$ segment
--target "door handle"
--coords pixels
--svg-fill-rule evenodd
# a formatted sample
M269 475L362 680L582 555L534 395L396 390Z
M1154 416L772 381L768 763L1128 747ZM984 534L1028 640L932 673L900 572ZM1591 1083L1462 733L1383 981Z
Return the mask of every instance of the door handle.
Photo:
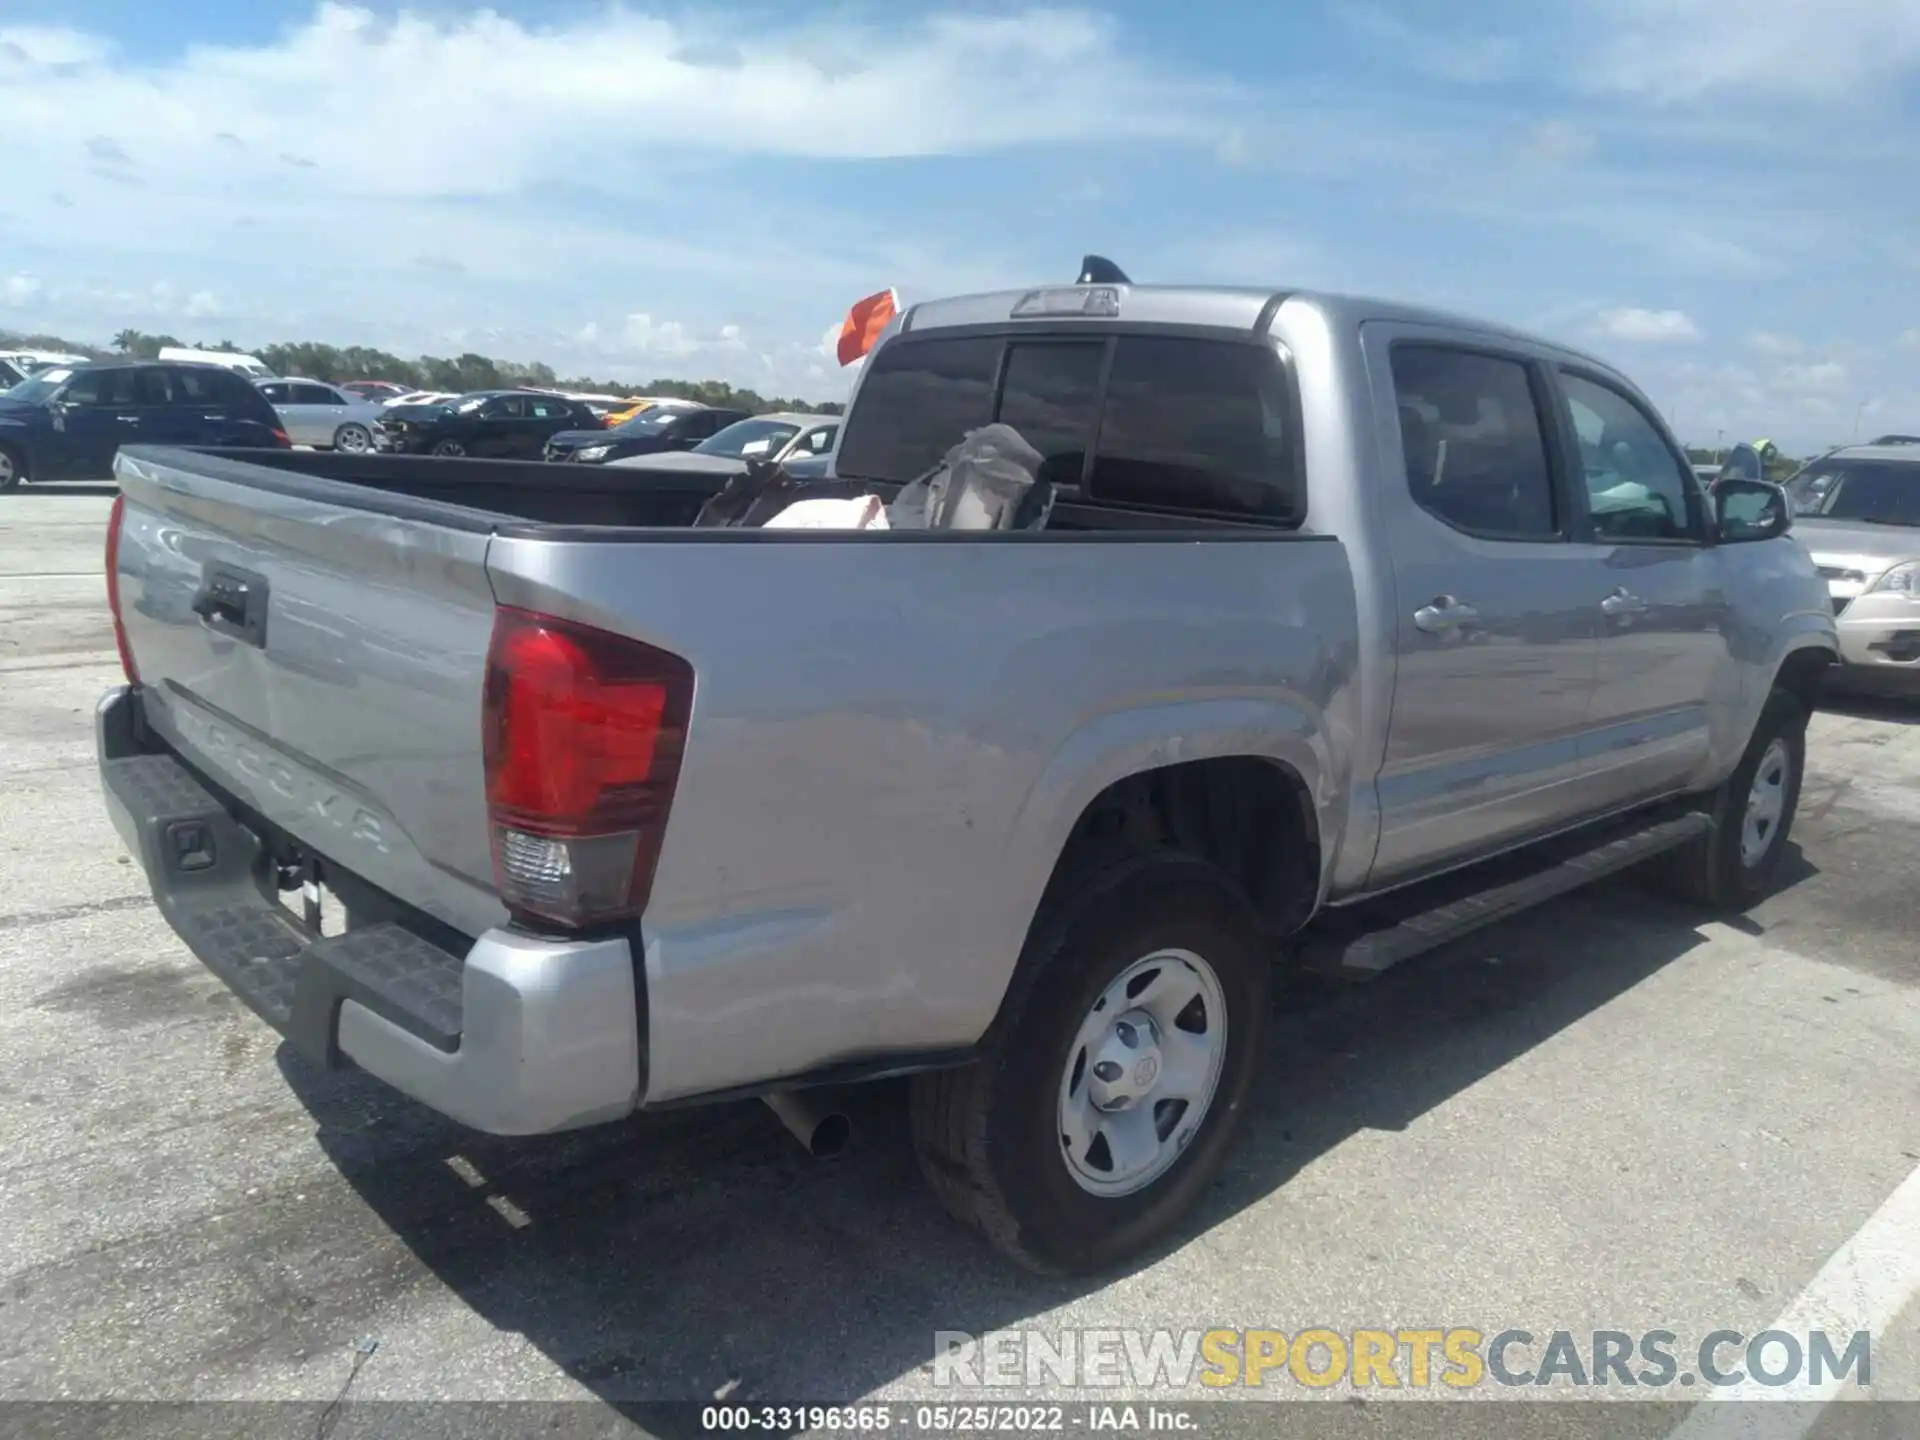
M137 415L117 415L116 418L119 422L132 424L138 423L141 417Z
M1647 607L1645 600L1622 589L1617 589L1600 603L1603 614L1611 616L1644 612Z
M1415 612L1413 618L1415 626L1426 633L1439 634L1451 632L1463 624L1478 620L1478 612L1471 606L1450 595L1443 595Z

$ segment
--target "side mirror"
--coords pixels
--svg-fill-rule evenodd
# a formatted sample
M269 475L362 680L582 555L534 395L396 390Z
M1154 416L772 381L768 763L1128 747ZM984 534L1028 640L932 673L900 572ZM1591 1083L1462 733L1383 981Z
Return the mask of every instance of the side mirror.
M1774 539L1788 534L1792 523L1791 511L1784 488L1767 482L1723 474L1714 484L1711 495L1719 542L1739 543Z

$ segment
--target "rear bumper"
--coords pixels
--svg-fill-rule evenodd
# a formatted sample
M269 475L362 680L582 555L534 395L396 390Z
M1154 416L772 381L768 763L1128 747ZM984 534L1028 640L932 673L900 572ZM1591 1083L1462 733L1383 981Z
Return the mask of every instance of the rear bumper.
M503 1136L547 1133L618 1119L634 1111L641 1097L639 1026L634 958L625 939L561 940L499 929L452 944L444 932L399 918L371 920L327 939L312 935L277 900L287 840L264 834L233 799L196 774L144 730L138 692L122 687L105 696L96 710L96 738L107 809L119 835L144 870L162 915L202 963L309 1059L325 1068L351 1063L458 1122ZM401 917L406 908L391 900L381 908Z

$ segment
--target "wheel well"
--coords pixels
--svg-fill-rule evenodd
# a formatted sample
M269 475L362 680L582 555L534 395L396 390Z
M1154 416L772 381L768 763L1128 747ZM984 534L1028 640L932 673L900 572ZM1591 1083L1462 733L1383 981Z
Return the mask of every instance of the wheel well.
M1291 768L1262 756L1232 756L1178 764L1138 773L1110 785L1087 806L1073 828L1048 884L1046 897L1120 855L1161 848L1176 849L1213 862L1241 885L1266 928L1276 935L1286 935L1307 921L1317 900L1321 861L1316 811L1305 783Z
M1775 680L1775 687L1792 693L1810 713L1817 704L1828 674L1837 657L1824 648L1810 646L1792 651L1783 661Z

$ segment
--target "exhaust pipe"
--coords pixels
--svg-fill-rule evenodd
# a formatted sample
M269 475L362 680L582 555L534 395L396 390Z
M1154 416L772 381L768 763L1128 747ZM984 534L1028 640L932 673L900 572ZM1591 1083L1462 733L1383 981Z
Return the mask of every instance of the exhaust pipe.
M833 1157L844 1150L851 1137L852 1121L844 1111L832 1105L810 1097L809 1092L785 1092L766 1095L764 1101L781 1122L811 1155L817 1158Z

